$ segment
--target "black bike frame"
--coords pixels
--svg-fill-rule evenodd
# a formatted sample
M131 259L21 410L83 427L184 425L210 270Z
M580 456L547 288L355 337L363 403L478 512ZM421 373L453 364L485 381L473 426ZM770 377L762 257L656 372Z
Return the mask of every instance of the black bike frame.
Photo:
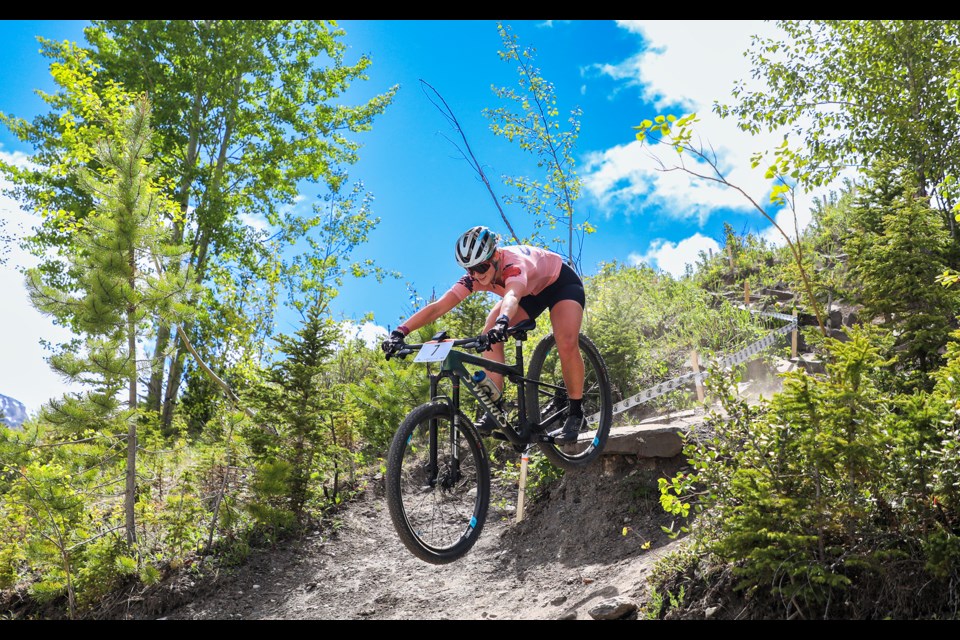
M549 416L542 423L529 420L526 412L525 393L525 382L533 382L538 386L561 390L563 387L529 379L523 376L523 364L522 339L516 339L516 362L513 366L464 352L451 350L442 362L440 374L430 374L430 391L431 399L438 399L439 380L450 377L452 386L452 396L451 400L452 422L457 425L460 403L460 384L464 385L478 401L486 413L497 422L506 438L514 445L526 445L532 443L531 435L545 425L555 420L557 416ZM503 375L518 387L519 426L508 424L505 419L484 396L473 382L465 364L475 365ZM551 440L548 436L541 434L539 439L546 442ZM431 441L431 446L437 444Z

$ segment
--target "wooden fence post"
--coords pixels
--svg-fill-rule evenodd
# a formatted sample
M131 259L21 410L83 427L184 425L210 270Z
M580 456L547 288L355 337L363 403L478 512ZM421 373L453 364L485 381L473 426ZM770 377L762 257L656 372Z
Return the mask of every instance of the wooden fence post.
M521 465L517 511L516 521L519 523L523 518L524 505L525 501L525 494L529 456L527 453L523 453L521 460Z
M695 379L695 383L698 400L701 404L704 402L705 397L703 385L701 380L699 377ZM699 361L697 351L693 350L691 353L691 366L695 375L700 373Z

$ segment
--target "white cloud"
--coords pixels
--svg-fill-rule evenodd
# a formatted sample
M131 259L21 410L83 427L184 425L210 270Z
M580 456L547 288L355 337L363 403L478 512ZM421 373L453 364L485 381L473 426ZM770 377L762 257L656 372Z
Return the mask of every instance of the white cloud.
M266 234L271 232L271 227L265 218L261 215L257 213L241 212L238 216L240 222L256 231Z
M795 241L797 237L797 230L801 232L812 220L813 197L801 195L797 197L796 210L796 220L793 211L786 209L779 211L775 217L777 225L781 230L789 236L791 241ZM783 235L775 226L771 225L758 235L775 246L782 246L787 243Z
M615 211L619 214L630 215L642 212L644 203L654 207L662 214L681 220L696 220L703 225L712 212L720 208L735 209L751 208L741 193L712 181L695 179L681 171L659 171L657 161L651 157L647 148L637 141L588 155L584 160L584 188L595 197L608 216ZM761 188L766 190L766 183L761 183Z
M702 147L715 151L717 167L727 181L740 188L761 207L769 208L770 181L763 178L763 169L751 169L751 156L758 152L770 152L783 142L783 133L748 134L738 129L733 119L723 120L712 112L714 102L731 103L735 79L745 82L749 91L759 89L758 80L752 78L750 64L744 53L750 48L751 36L778 37L780 32L773 22L733 20L729 21L617 21L620 28L642 35L649 48L619 63L597 67L600 72L639 90L656 111L638 115L638 121L667 112L679 116L695 111L700 121L694 128ZM777 246L785 244L784 236L756 210L753 203L739 191L679 170L663 171L677 165L677 155L671 150L634 142L589 154L583 161L584 192L595 198L606 215L642 215L645 208L680 221L696 222L702 228L711 215L719 210L753 212L757 218L758 235ZM659 239L652 241L645 255L632 254L630 260L649 262L674 275L683 274L685 263L695 264L699 250L717 249L716 242L698 234L675 243ZM796 193L794 207L776 213L776 224L793 239L810 223L812 203L836 187L852 170L818 191ZM704 164L692 165L689 154L683 160L700 173L712 174L712 169Z
M676 243L662 239L654 240L645 254L630 253L628 260L632 265L646 264L654 268L668 273L675 277L683 277L687 264L694 266L697 262L701 251L708 254L720 252L720 247L716 241L697 233Z
M388 334L386 328L371 322L365 322L358 324L352 321L345 321L340 324L344 337L350 340L360 339L370 348L377 347Z
M21 269L36 266L38 260L12 242L6 263L0 270L0 298L3 302L3 311L0 317L0 393L22 402L29 413L34 414L42 404L67 392L80 391L80 387L68 384L50 368L45 359L50 355L40 344L41 338L55 344L71 339L74 334L65 328L54 325L51 319L34 309L29 300ZM20 238L31 230L36 221L33 216L22 211L17 202L0 194L0 216L6 223L4 233ZM26 163L27 157L20 153L12 154L0 152L4 160L22 165ZM8 186L0 178L0 189Z
M635 21L618 21L618 25L631 32L641 34L649 45L649 49L610 69L612 73L619 73L621 77L635 77L637 84L643 87L645 97L659 108L680 102L696 109L710 108L714 100L729 100L734 79L746 79L750 77L749 61L742 55L749 47L751 35L774 36L779 32L773 23L757 20L674 20Z
M775 35L776 26L760 21L619 21L620 26L644 37L650 47L619 64L600 67L601 72L639 88L645 99L655 105L656 112L638 117L638 121L666 112L679 116L695 111L700 121L695 127L704 147L714 150L718 167L728 181L740 187L758 201L766 197L770 186L762 171L750 169L750 157L754 152L772 149L783 137L767 134L752 136L740 131L732 121L721 119L712 112L713 102L729 102L735 79L750 79L749 61L741 54L749 48L751 34ZM693 177L681 171L663 172L659 163L649 155L652 149L668 168L676 165L676 154L668 148L658 149L635 142L592 154L585 160L584 189L605 205L647 201L660 207L668 214L683 219L697 219L702 223L718 208L746 209L753 207L742 194L716 183Z

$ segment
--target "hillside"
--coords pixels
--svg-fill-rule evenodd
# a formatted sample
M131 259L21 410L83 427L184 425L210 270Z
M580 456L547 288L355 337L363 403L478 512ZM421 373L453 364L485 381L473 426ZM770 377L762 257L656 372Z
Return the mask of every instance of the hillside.
M502 479L494 482L489 513L478 543L463 559L447 565L431 565L416 558L401 544L388 514L381 476L366 478L366 489L300 538L253 550L243 563L183 567L152 587L135 586L112 595L85 618L109 619L228 620L462 620L485 619L532 620L617 618L644 619L650 597L648 579L658 560L684 543L682 538L672 538L663 530L677 524L660 507L657 479L672 476L686 466L677 433L698 429L706 415L705 407L644 420L644 425L616 427L603 457L586 468L565 473L562 479L534 500L530 493L522 521L516 518L518 483ZM747 400L771 396L780 386L776 373L797 365L780 359L775 368L757 359L746 366L747 380L739 390ZM66 608L53 606L41 612L7 601L1 609L17 617L64 618ZM716 602L684 603L694 616L735 617ZM659 446L651 433L669 433L670 446Z
M494 484L490 511L479 541L465 558L447 565L432 565L415 558L400 542L388 515L381 476L371 478L365 493L341 509L325 526L298 539L255 551L242 566L222 569L203 580L186 571L142 593L119 594L99 612L98 617L116 619L221 620L464 620L643 619L643 609L650 597L647 580L658 560L683 544L683 537L671 538L662 529L674 523L660 507L657 477L671 476L686 466L682 455L656 458L611 454L582 470L568 471L555 487L528 506L521 522L516 522L517 484ZM768 369L742 389L747 400L770 395L778 382ZM662 419L659 424L680 430L694 428L705 415L704 408ZM707 602L688 607L701 612L717 604Z
M303 538L255 552L246 564L233 570L222 570L217 577L195 581L185 573L138 596L133 606L125 602L101 614L111 618L290 620L324 619L435 620L507 619L514 620L592 619L598 607L628 604L614 616L629 616L645 604L648 574L658 558L678 544L660 530L670 522L657 503L656 474L673 470L678 460L603 471L601 462L582 471L568 472L557 487L528 510L522 522L515 522L516 486L496 486L486 526L475 548L461 561L439 566L421 562L402 546L390 522L379 478L374 478L369 490L344 508L326 529L315 531Z

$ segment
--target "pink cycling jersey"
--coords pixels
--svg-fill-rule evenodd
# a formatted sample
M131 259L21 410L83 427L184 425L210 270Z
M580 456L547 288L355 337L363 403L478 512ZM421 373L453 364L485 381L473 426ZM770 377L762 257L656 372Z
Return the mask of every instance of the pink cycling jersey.
M506 291L505 286L512 281L521 284L518 293L520 297L538 294L557 279L563 264L563 258L558 254L534 246L521 245L502 247L503 256L498 270L490 284L485 286L476 281L469 273L465 275L449 289L460 302L475 291L490 291L502 297Z

